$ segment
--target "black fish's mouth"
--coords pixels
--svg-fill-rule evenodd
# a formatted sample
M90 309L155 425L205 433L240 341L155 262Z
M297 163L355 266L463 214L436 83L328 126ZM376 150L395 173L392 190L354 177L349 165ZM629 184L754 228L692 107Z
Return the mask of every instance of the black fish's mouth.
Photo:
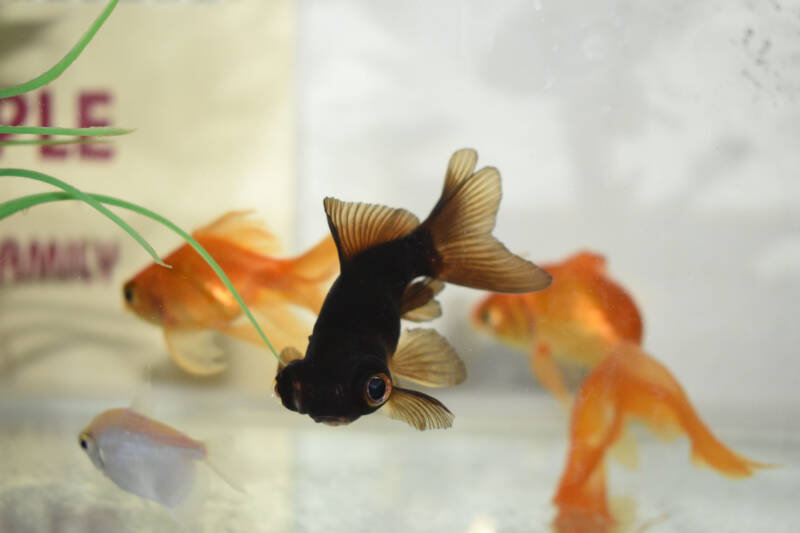
M349 417L341 416L312 416L313 420L318 423L323 423L327 425L334 426L347 425L353 421Z

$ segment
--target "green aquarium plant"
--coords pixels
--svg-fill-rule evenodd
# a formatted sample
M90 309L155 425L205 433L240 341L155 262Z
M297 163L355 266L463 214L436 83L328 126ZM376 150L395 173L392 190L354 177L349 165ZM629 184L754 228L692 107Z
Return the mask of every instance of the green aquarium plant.
M178 234L201 255L228 289L273 355L280 361L279 356L229 279L219 265L191 235L163 216L137 204L102 194L89 194L57 178L34 170L14 168L0 168L0 177L19 177L43 182L60 189L60 192L33 194L0 203L0 220L20 211L44 203L67 200L77 200L85 202L118 225L140 244L158 264L166 268L172 268L162 261L156 252L136 230L105 206L109 205L129 210L157 221ZM0 134L49 135L73 137L65 139L32 139L0 141L0 146L58 144L87 142L84 138L129 134L131 129L99 127L79 128L10 126L0 126ZM32 91L53 81L75 61L115 8L119 0L111 0L73 48L49 70L27 82L8 88L0 88L0 98L6 98Z

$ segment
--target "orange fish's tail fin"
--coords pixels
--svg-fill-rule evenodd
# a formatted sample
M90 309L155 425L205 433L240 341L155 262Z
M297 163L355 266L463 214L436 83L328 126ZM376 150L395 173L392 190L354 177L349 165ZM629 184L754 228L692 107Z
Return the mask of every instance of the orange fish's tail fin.
M291 265L290 270L293 275L299 278L314 282L323 282L327 280L337 273L339 268L339 262L337 249L334 241L332 237L329 235L322 239L313 247L301 255L291 260Z
M258 305L262 307L273 305L276 296L287 302L301 306L316 314L320 310L326 294L326 282L338 272L339 264L338 256L335 244L332 238L328 235L313 247L301 255L292 259L281 260L278 272L275 262L265 262L263 269L259 271L257 279L262 288L258 297Z
M681 386L664 366L641 350L639 346L633 343L623 342L615 347L607 359L603 361L587 379L583 388L590 389L605 389L605 394L613 403L616 410L622 415L634 417L643 421L657 433L685 433L691 442L693 460L709 466L722 474L733 477L746 477L752 475L755 469L767 467L768 465L752 461L732 451L714 436L699 417Z
M434 260L434 270L442 280L465 286L499 292L523 293L544 289L551 283L551 276L541 268L513 254L492 236L501 195L500 175L495 168L487 167L475 172L477 153L470 149L463 149L454 153L448 165L444 187L441 197L421 227L430 231L437 256Z

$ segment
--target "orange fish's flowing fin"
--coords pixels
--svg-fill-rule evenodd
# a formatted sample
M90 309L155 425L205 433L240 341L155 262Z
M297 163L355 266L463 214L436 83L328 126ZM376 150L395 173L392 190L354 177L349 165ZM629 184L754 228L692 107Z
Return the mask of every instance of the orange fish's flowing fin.
M606 479L605 464L599 463L586 480L579 484L567 487L560 487L553 501L558 508L558 513L554 522L554 528L557 533L594 533L611 531L611 527L614 522L608 504L606 492Z
M530 357L530 362L533 372L543 387L551 393L559 402L563 407L568 408L571 402L571 396L564 382L561 370L556 363L548 346L544 344L537 343L534 347Z
M209 224L195 231L193 235L195 238L210 237L216 237L224 239L252 252L262 255L273 255L280 252L281 248L279 239L267 230L263 223L250 217L254 211L230 211Z
M613 458L624 467L629 470L637 470L639 466L639 456L638 449L635 438L631 432L623 428L617 440L610 449L610 453Z
M405 236L412 232L419 224L417 217L404 209L397 209L373 204L344 202L327 196L324 200L324 205L331 233L336 243L341 263L345 262L365 249Z
M620 342L584 381L573 409L571 435L572 445L563 480L571 470L581 470L577 465L583 464L581 475L587 475L585 466L600 460L610 446L619 439L626 419L632 417L658 430L670 432L678 431L687 435L691 443L693 458L730 477L746 477L752 475L755 469L768 466L748 459L732 451L716 438L700 419L680 385L664 366L648 355L636 343Z
M431 320L441 316L441 308L439 302L433 298L442 291L444 287L444 283L433 278L426 277L421 280L413 282L406 287L401 300L401 314L403 319L419 322Z
M214 336L218 333L213 330L187 330L168 327L164 327L164 335L168 351L174 362L185 371L191 374L199 376L208 376L220 373L228 366L227 358L223 351L216 345Z
M396 352L389 360L389 366L391 373L422 385L432 387L445 387L459 384L466 379L466 369L463 362L454 349L445 338L432 329L415 329L404 331L401 335Z
M295 276L309 281L322 282L334 276L338 271L339 266L337 249L334 241L331 236L326 236L313 247L301 255L291 260L291 273Z
M393 386L389 400L384 405L381 410L385 414L391 418L404 421L419 430L434 429L445 429L451 427L454 416L442 403L426 394Z
M551 276L541 268L511 253L491 235L501 197L500 175L495 168L487 167L474 173L478 154L472 149L463 149L454 153L449 162L444 188L440 199L422 226L431 231L435 248L441 257L435 265L438 277L446 281L470 287L500 292L522 293L544 289L551 283Z

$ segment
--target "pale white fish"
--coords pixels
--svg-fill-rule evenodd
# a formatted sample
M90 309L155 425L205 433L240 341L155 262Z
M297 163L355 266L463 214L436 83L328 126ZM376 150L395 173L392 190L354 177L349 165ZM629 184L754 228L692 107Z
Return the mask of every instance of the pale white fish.
M198 482L197 462L204 462L234 489L242 490L232 474L226 470L229 464L225 457L225 450L194 439L171 427L128 408L117 408L100 413L79 435L79 444L87 453L94 465L122 489L146 499L154 501L174 511L193 501L197 504Z

